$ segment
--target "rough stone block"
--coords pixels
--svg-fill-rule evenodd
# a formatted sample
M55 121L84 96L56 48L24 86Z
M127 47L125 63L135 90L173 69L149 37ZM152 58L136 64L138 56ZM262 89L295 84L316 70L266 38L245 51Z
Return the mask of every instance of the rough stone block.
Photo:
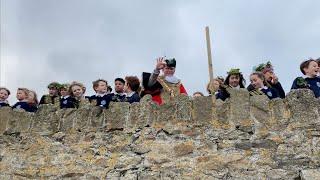
M297 89L299 90L294 90L290 91L286 97L286 98L291 115L292 116L291 121L297 122L305 124L310 124L319 123L320 121L318 109L320 108L316 105L318 105L318 101L314 96L313 92L311 90L305 89Z
M7 124L9 121L12 114L11 115L12 109L9 107L4 107L0 108L0 134L3 134L5 132L7 125Z
M210 124L213 119L213 105L212 98L210 97L198 97L193 99L193 118L196 123L201 124Z
M11 111L7 111L10 113L9 118L10 118L8 122L7 120L7 124L6 128L5 133L10 134L17 133L28 132L30 129L32 122L34 114L35 113L24 112L26 111L20 110L15 110Z
M51 135L59 131L60 117L56 113L57 109L55 106L51 105L41 105L35 115L35 117L32 126L32 132L34 132L38 133L42 135Z
M109 130L122 130L124 129L126 125L124 124L128 121L129 115L129 111L130 104L126 102L111 102L109 107L110 108L104 111L105 115L106 129Z
M300 174L301 180L313 180L320 179L320 169L304 169L306 170L301 170Z

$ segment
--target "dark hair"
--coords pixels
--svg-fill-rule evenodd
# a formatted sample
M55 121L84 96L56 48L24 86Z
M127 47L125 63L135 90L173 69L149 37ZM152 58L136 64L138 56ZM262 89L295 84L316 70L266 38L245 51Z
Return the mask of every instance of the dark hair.
M224 84L226 85L230 85L229 82L229 78L232 76L230 75L235 75L239 76L240 80L239 82L240 88L245 88L245 84L246 82L242 74L240 73L238 74L228 74L228 75L225 80Z
M107 81L103 79L99 79L97 80L92 82L94 91L97 86L98 88L99 82L105 82L106 84L107 85L108 85Z
M202 95L200 96L204 96L204 94L202 92L198 91L196 92L194 92L193 95L198 94Z
M320 58L316 59L317 62L319 67L320 67Z
M125 84L125 80L122 78L117 78L116 77L115 82L118 81L123 82L121 83Z
M314 61L314 62L318 63L320 63L315 60L311 58L307 60L302 62L300 65L300 71L305 75L306 74L304 70L304 68L308 68L310 63Z
M107 85L107 90L111 92L112 92L112 87L109 85Z
M140 82L138 78L139 77L133 76L128 76L126 77L125 78L125 79L128 85L131 89L132 91L136 91L137 92L140 86Z
M7 91L9 97L10 93L11 94L9 90L10 89L8 89L4 87L0 87L0 90L4 90Z

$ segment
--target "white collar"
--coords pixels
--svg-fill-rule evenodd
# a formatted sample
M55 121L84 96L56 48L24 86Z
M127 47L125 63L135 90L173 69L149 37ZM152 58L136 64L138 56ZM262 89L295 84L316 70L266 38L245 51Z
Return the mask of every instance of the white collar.
M266 86L261 87L263 88L259 88L259 90L265 89L265 90L269 88Z
M133 96L135 93L133 90L132 92L128 93L126 93L126 96L129 97Z
M306 78L311 78L311 79L316 77L318 76L312 77L311 77L307 75L303 75L304 80Z
M176 76L172 75L173 76L165 76L165 80L169 82L169 83L176 84L180 82L180 78L179 80Z
M97 98L98 97L102 97L108 93L102 93L104 94L98 93L96 93Z
M71 96L69 95L65 96L62 96L63 99L66 99Z
M0 103L4 103L8 104L7 100L1 101L0 99Z

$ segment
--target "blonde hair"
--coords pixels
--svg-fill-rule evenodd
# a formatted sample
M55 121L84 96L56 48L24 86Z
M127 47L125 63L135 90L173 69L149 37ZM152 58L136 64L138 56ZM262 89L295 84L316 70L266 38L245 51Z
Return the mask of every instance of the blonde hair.
M25 94L27 98L29 95L29 90L26 88L18 88L17 91L23 91Z
M86 88L83 84L79 82L73 81L70 86L69 89L69 91L70 95L74 96L72 91L72 87L77 86L81 87L82 91L83 89L83 95L85 93L86 89Z
M31 102L29 103L38 104L39 103L36 92L32 90L29 90L29 94L32 93L33 93L34 97L33 98L33 102Z

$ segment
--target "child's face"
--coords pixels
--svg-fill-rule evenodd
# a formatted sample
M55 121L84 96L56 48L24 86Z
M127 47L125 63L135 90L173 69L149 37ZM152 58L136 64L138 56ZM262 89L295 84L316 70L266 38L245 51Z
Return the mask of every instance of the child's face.
M251 85L256 89L264 87L263 86L263 80L256 75L251 75L250 77Z
M213 80L212 85L213 89L216 91L219 89L220 85L219 81L215 80Z
M107 92L107 84L103 81L99 81L98 84L97 88L96 86L94 90L98 93L103 94Z
M129 87L127 82L126 82L124 88L124 90L127 94L130 90L130 87Z
M27 99L27 95L23 90L19 90L18 89L17 94L16 96L19 101Z
M69 91L66 89L62 88L60 91L61 96L65 96L69 95Z
M58 94L58 90L55 88L49 88L49 94L50 96L54 96Z
M233 87L237 87L238 86L240 82L240 78L239 75L231 75L229 78L229 85Z
M28 98L27 98L29 103L35 103L35 94L33 92L29 92L28 94Z
M120 81L115 81L115 92L119 93L123 93L124 91L124 83L123 83Z
M72 92L75 97L82 97L83 95L83 91L82 87L75 85L72 87Z
M0 92L0 101L4 101L7 100L8 96L9 96L7 91L3 89L1 89Z
M304 68L305 75L313 77L316 77L319 71L320 71L318 65L318 63L314 61L312 61L308 64L310 65L306 68Z

